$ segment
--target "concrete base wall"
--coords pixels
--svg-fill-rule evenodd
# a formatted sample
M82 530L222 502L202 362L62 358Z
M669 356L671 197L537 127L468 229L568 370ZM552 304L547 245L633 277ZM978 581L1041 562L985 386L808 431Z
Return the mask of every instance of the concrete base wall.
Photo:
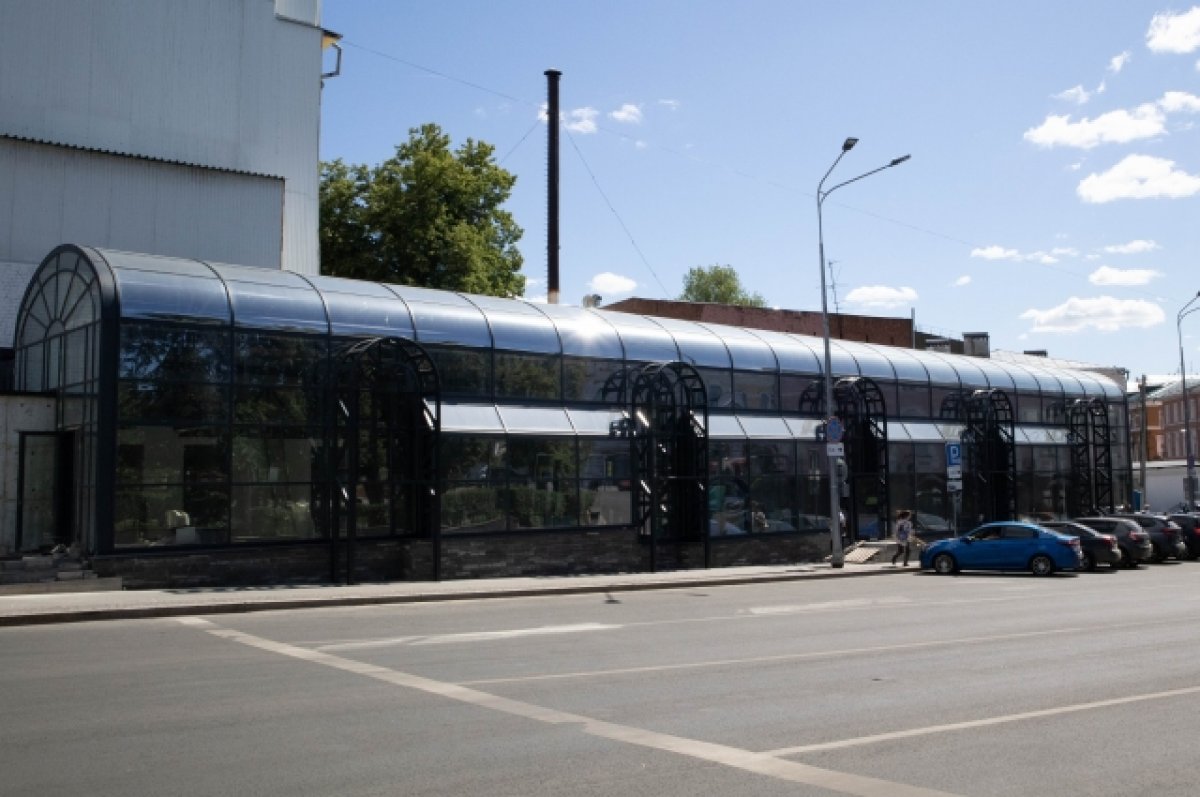
M54 431L55 417L55 400L51 397L32 395L0 395L0 556L15 551L16 542L17 506L19 499L19 450L20 432L37 431Z
M504 577L576 575L704 568L704 548L702 542L659 543L653 563L649 545L639 538L636 528L600 531L543 532L535 534L450 538L441 540L441 580L461 580ZM121 577L128 588L224 587L330 583L330 548L326 543L187 552L135 553L93 558L92 569L101 577ZM353 551L356 583L434 580L434 549L431 540L360 540ZM818 561L828 553L828 535L766 535L755 538L715 541L710 548L710 567ZM338 549L339 566L345 568L345 545ZM336 580L344 579L344 568Z

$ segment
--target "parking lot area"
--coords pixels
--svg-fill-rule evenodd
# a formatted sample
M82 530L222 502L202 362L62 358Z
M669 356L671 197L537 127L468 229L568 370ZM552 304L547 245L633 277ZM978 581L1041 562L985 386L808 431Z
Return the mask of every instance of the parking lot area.
M9 686L0 693L0 763L12 794L213 793L471 795L645 794L822 795L1193 795L1195 778L1188 761L1200 732L1200 562L1170 561L1133 570L1109 569L1041 578L1025 573L901 573L885 576L653 591L294 611L0 629L0 663ZM86 768L55 765L65 750L92 763Z

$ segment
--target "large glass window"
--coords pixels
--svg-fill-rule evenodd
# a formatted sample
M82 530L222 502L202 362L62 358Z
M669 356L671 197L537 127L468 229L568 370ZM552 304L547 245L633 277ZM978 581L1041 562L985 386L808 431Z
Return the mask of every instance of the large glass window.
M568 402L590 402L623 405L628 401L625 364L619 360L566 357L563 366L563 381L564 399Z
M498 351L495 355L495 383L497 399L531 399L552 400L561 399L561 357L556 354L532 354Z
M491 351L484 350L431 345L424 347L435 362L437 367L443 396L455 396L480 400L491 400Z
M627 525L631 522L632 510L632 476L629 440L597 438L580 438L580 524L587 526Z
M510 436L508 442L509 465L508 502L510 528L529 529L578 525L580 514L578 491L575 438L546 438Z

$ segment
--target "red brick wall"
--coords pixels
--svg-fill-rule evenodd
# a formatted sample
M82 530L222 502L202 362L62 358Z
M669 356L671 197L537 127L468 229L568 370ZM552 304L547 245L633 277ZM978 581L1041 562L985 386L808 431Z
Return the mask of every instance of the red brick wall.
M757 308L707 303L693 303L667 300L631 298L600 308L607 310L734 326L794 333L822 337L822 318L819 312ZM831 338L910 348L912 341L912 318L899 318L838 314L830 313Z

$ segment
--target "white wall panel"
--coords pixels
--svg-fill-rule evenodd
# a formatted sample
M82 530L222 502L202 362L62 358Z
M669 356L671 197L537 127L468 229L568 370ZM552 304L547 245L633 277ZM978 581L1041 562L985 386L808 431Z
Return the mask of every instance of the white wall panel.
M319 21L320 3L314 0L5 0L0 3L0 133L284 178L288 195L284 233L275 240L283 267L314 274L317 269L316 234L321 53L319 28L277 18L276 12L305 21Z
M285 183L279 179L238 174L17 141L0 139L0 195L11 194L6 215L0 215L0 260L27 264L28 273L57 244L71 243L279 269ZM0 345L10 345L13 315L23 288L0 295Z

